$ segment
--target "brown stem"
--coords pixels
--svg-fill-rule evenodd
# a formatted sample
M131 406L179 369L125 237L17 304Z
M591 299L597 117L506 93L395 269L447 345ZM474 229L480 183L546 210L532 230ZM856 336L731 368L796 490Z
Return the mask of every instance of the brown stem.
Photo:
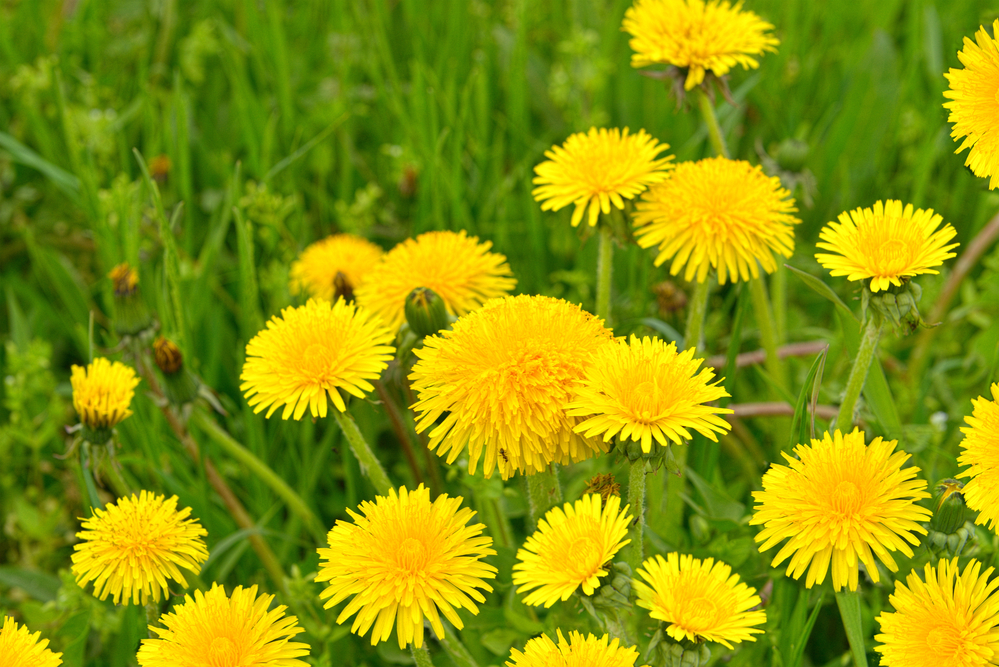
M395 435L402 448L408 463L414 475L415 480L418 485L423 483L423 478L416 459L412 443L408 432L403 423L399 409L394 399L380 380L374 380L373 384L378 392Z
M785 402L757 402L753 403L730 404L726 407L733 410L733 414L725 417L735 417L740 418L766 416L790 416L794 414L794 407ZM816 405L815 414L820 417L828 420L833 418L837 415L838 407L829 405Z
M829 344L825 341L808 341L788 344L778 348L778 356L782 358L814 355L820 352ZM762 349L738 354L736 360L736 367L740 368L751 365L764 363L766 359L766 351ZM725 367L727 360L726 355L716 355L706 359L706 365L718 369Z

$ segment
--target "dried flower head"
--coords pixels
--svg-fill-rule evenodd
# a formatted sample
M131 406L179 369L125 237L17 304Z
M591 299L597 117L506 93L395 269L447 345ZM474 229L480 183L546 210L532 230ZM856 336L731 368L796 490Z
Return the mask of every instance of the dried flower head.
M354 291L384 254L380 247L361 237L349 234L335 234L320 240L308 246L292 264L290 270L290 288L294 294L305 293L312 297L332 301L341 296L347 301L353 300Z
M964 486L962 491L967 506L979 513L975 523L985 525L994 530L999 522L999 384L995 383L991 386L992 401L979 397L973 400L973 415L964 417L969 426L960 429L966 435L961 445L962 451L958 459L959 465L971 466L957 475L971 479Z
M82 523L83 531L76 534L81 541L74 548L72 571L79 586L85 587L89 581L94 581L94 595L103 601L111 593L114 603L145 604L151 600L157 602L168 591L168 578L186 587L187 583L181 569L198 574L208 554L203 538L207 533L197 520L190 518L191 508L176 509L178 497L165 498L142 490L139 495L117 499L117 503L108 503L105 509L95 508L93 516Z

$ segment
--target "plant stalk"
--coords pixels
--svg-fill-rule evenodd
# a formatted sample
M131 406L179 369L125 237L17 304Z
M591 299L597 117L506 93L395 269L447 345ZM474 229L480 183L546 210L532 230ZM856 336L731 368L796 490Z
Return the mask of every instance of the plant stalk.
M878 342L881 334L882 324L880 320L876 321L874 317L870 317L867 322L860 343L856 357L849 376L844 396L834 425L830 426L830 430L837 429L846 434L853 425L855 409L866 379L869 368L877 352Z
M853 659L854 667L868 667L860 620L861 614L860 595L859 591L851 591L845 588L835 593L838 608L845 628Z
M645 501L646 481L645 460L640 458L630 465L628 500L632 514L635 518L630 531L631 542L629 552L628 561L633 573L637 571L643 560L644 555L643 550L645 515Z
M696 348L703 351L703 328L711 289L710 278L696 284L695 291L689 303L688 308L687 320L684 337L685 343L685 348Z
M410 647L413 658L417 667L434 667L428 650L426 645L417 648L415 644L411 644Z
M612 230L608 224L600 224L599 229L599 240L597 265L596 316L604 320L604 326L608 328L612 327L611 312L611 294L613 259L613 241Z
M703 86L697 86L697 91L698 105L707 126L710 143L716 155L727 158L730 157L717 117L713 104L704 90Z
M762 344L766 354L765 364L768 372L775 382L785 391L789 388L784 366L778 352L778 339L772 307L764 283L763 275L759 277L750 279L749 284L755 317L760 330Z
M545 471L525 476L525 482L528 491L529 511L532 531L536 528L540 519L544 517L548 510L560 502L562 497L556 465L552 463Z
M346 412L342 413L335 409L332 410L337 422L347 439L353 452L359 463L362 470L371 481L380 495L387 496L393 486L382 466L364 438L353 418ZM426 658L429 660L429 653Z

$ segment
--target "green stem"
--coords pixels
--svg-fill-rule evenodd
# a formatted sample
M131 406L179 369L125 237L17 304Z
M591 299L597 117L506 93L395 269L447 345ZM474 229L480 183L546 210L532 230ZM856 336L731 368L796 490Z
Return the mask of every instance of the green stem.
M870 317L863 333L855 360L848 379L843 399L834 425L830 429L836 428L845 434L852 427L855 409L866 379L870 365L876 354L882 327L880 319L876 322L874 317Z
M417 667L434 667L428 650L425 645L419 648L416 647L415 644L411 644L410 647L415 663Z
M562 496L557 473L556 464L551 464L545 471L526 476L526 483L528 491L529 508L531 524L531 529L534 530L547 511L562 500Z
M448 627L446 629L443 637L439 639L439 643L456 667L479 667L474 658L462 642L455 631Z
M698 104L702 115L706 123L710 142L716 155L727 158L730 157L717 117L713 104L701 85L697 89Z
M835 593L837 603L848 639L855 667L867 667L867 662L861 618L860 591L850 591L845 588Z
M151 638L156 637L152 631L152 627L158 624L160 613L160 606L158 602L151 601L144 605L147 627L147 636Z
M685 348L695 347L703 350L702 340L703 336L703 328L707 310L707 305L711 290L710 277L696 284L695 291L688 305L687 321L685 331Z
M629 532L631 541L628 562L634 574L643 561L643 533L645 521L645 493L646 481L645 460L641 458L630 464L628 499L630 510L635 518L634 524Z
M675 475L667 470L663 473L667 475L666 505L664 513L664 534L668 540L679 534L683 517L683 496L685 492L686 480L685 473L689 450L689 445L670 445L675 465L678 471Z
M597 269L596 315L603 320L605 327L610 328L612 324L611 317L611 299L613 243L612 231L609 225L603 223L599 228L599 239Z
M316 516L296 492L264 462L238 442L203 411L196 410L191 419L218 445L230 455L242 463L288 504L289 509L301 518L319 540L324 540L326 532Z
M336 409L332 410L338 424L346 437L355 456L362 470L369 478L380 495L388 495L389 491L394 488L384 469L364 438L353 418L347 412L341 413ZM429 654L427 658L429 665Z
M752 278L749 282L750 291L756 318L760 331L762 344L766 353L766 359L765 364L768 372L781 389L787 390L787 380L783 364L778 354L778 340L772 308L764 283L762 275L757 278Z

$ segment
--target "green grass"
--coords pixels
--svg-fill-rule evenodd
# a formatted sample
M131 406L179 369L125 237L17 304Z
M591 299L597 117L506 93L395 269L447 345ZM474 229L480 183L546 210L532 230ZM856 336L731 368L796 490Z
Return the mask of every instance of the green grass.
M661 83L630 68L627 35L618 29L629 0L484 1L444 0L265 2L246 0L77 2L16 0L0 3L0 337L4 382L0 387L0 610L15 612L65 652L66 665L129 665L142 632L142 611L99 603L65 579L78 518L90 512L90 492L74 456L59 459L70 441L61 426L73 423L68 367L116 350L111 288L104 275L122 260L139 267L145 301L228 412L224 427L290 485L327 528L374 492L332 420L285 422L253 415L238 390L245 342L289 302L287 266L305 245L338 229L365 235L386 247L428 229L467 229L508 257L522 292L551 294L594 307L597 237L569 227L569 210L544 214L530 196L532 169L551 145L593 125L645 128L683 161L710 155L706 129L694 111L680 111ZM759 163L758 145L774 155L786 139L807 143L804 164L818 185L810 207L796 190L801 223L791 265L824 278L857 313L850 286L821 274L812 256L819 228L843 211L891 197L935 210L956 227L963 249L999 208L999 199L955 155L942 94L963 40L996 14L976 1L887 0L859 3L753 0L746 6L774 24L782 44L753 71L734 71L729 81L737 106L720 106L721 124L733 156ZM695 441L690 462L697 474L680 525L659 516L664 474L650 479L649 547L656 553L672 548L728 561L757 589L773 579L767 636L730 654L733 665L836 664L849 649L831 591L810 591L769 568L745 524L762 472L788 439L789 418L745 419L733 434L734 451ZM882 339L884 377L865 415L874 432L901 438L930 483L955 475L961 419L999 374L999 254L990 251L962 285L917 378L907 372L916 337ZM129 486L177 494L208 529L212 558L197 583L254 584L275 591L248 540L141 385L132 417L120 425L118 458ZM292 581L281 599L306 625L316 664L391 664L409 658L387 644L373 650L322 609L308 575L317 569L314 535L269 488L195 428L194 435L245 505ZM469 477L446 467L448 493L464 495L484 517L497 498L515 533L511 546L498 549L499 585L478 617L466 616L465 642L480 665L503 663L509 646L555 626L588 628L578 609L528 610L510 590L510 564L526 531L520 484ZM859 328L794 274L782 272L772 283L780 341L829 340L818 403L838 404ZM683 317L658 314L651 286L668 276L633 244L616 250L613 299L617 334L651 334L650 317L683 331ZM708 355L758 349L759 329L740 289L727 287L712 298L706 327ZM379 406L357 401L351 411L397 484L413 480ZM726 382L737 404L773 395L764 375L732 364ZM865 587L860 613L869 652L878 611L887 607L892 577ZM562 493L573 500L593 472L608 469L626 479L626 467L603 460L565 470ZM158 206L133 149L147 161L164 154L171 162ZM799 397L814 357L789 362L792 399ZM944 285L946 272L923 280L925 313ZM993 534L980 530L979 557L994 563ZM114 494L105 477L93 487L103 502ZM803 648L796 643L811 621L813 641ZM924 548L898 575L930 556ZM433 645L438 666L450 660ZM747 315L734 326L737 304Z

